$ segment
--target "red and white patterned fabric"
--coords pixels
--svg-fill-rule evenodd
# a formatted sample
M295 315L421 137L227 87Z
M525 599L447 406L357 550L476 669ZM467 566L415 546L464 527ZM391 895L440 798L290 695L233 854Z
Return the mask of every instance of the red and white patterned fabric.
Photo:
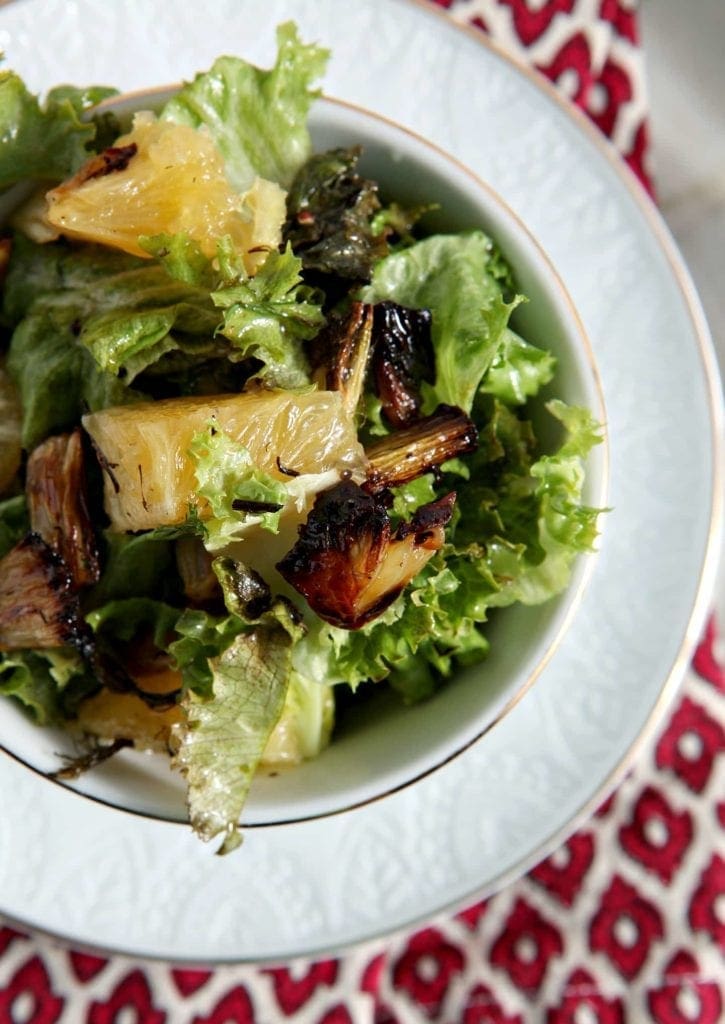
M725 679L717 648L716 626L711 620L668 721L621 786L578 833L517 883L456 915L442 916L411 935L370 943L333 960L295 962L273 968L223 967L211 972L77 952L45 938L0 927L0 1024L263 1024L283 1020L296 1024L413 1024L426 1020L455 1024L623 1024L651 1021L661 1024L714 1024L725 1019L725 756ZM640 179L649 187L643 61L638 44L635 0L439 0L456 21L474 24L552 79L609 136Z

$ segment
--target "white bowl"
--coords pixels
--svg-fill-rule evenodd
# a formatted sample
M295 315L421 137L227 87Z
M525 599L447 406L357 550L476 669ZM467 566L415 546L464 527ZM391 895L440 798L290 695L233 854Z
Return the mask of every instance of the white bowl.
M525 693L543 669L571 621L593 562L592 555L578 557L567 591L538 607L513 606L493 614L486 628L492 651L483 663L461 671L426 702L407 708L393 695L383 691L353 714L346 714L332 744L319 757L291 770L256 777L242 819L246 827L293 822L337 813L380 798L423 777L481 739ZM482 228L496 241L514 270L518 289L531 300L515 311L513 323L523 336L556 355L558 366L555 379L533 403L534 418L545 447L557 434L556 425L542 412L543 402L554 394L569 403L587 406L603 425L606 421L602 395L591 349L578 316L552 264L522 223L493 191L459 163L429 143L381 117L339 101L323 99L314 106L310 120L314 147L317 151L336 146L362 145L361 173L380 182L381 193L409 205L425 202L439 203L440 210L428 218L430 229L450 231ZM119 809L173 821L186 822L185 787L163 756L124 750L107 763L66 785L80 794ZM62 731L37 728L10 700L0 700L0 748L43 775L58 768L60 755L74 753L68 738ZM584 501L599 508L606 505L608 459L606 439L588 458ZM174 89L133 94L109 102L119 114L161 105ZM0 205L0 215L7 211L7 201Z

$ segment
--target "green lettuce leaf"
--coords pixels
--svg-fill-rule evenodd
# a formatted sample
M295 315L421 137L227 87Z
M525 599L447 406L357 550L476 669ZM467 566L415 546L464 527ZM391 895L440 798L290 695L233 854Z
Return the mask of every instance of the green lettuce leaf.
M411 308L429 308L432 315L431 337L435 356L435 385L423 385L425 411L431 411L439 402L455 405L470 413L481 379L492 364L500 348L511 313L521 301L521 297L508 298L503 282L500 257L491 240L480 230L464 234L432 236L386 258L375 267L371 284L362 290L361 297L364 302L376 302L388 299Z
M85 412L143 399L140 395L128 388L114 376L100 370L92 356L75 335L73 313L66 310L40 309L24 319L13 333L6 366L17 388L23 409L22 444L29 451L47 436L74 427Z
M190 820L195 831L205 840L224 836L218 853L227 853L241 843L239 821L253 777L269 738L283 711L290 677L292 647L304 632L297 614L284 599L272 600L267 591L266 607L260 611L260 600L266 588L255 574L229 559L217 559L214 566L223 588L229 612L242 620L244 627L218 655L209 659L209 668L212 674L211 695L204 697L189 688L182 700L187 722L175 732L179 746L172 763L187 779Z
M107 640L119 641L126 644L134 640L140 631L148 632L158 650L166 651L174 634L175 625L181 614L180 609L150 598L142 597L134 597L125 599L112 600L88 614L85 619L95 633Z
M88 158L96 133L95 123L81 120L82 112L107 97L116 94L116 90L103 87L80 89L69 86L58 87L49 93L44 104L28 90L20 78L13 71L0 71L0 137L3 141L0 151L0 189L22 182L36 179L61 180L70 175Z
M59 724L73 716L80 701L98 687L97 682L77 652L63 648L54 649L17 651L0 654L0 694L11 697L19 701L39 726Z
M219 656L245 628L244 620L233 613L219 616L200 609L186 608L175 624L175 631L179 638L170 643L169 652L174 658L177 667L182 673L184 685L203 698L212 696L213 678L211 660Z
M265 750L264 763L294 765L303 760L314 758L329 744L335 719L335 706L334 689L325 682L305 676L291 669L289 684L282 712Z
M219 550L240 536L252 520L271 532L278 532L280 514L287 499L286 486L255 466L248 450L210 422L206 431L194 436L190 448L190 454L194 462L198 496L207 500L212 514L204 519L205 545L209 551ZM233 506L240 502L273 506L269 511L238 510Z
M479 389L484 393L493 395L509 405L523 405L529 397L535 395L554 375L556 360L550 353L527 342L512 330L508 327L503 333L499 347L488 370L484 376Z
M134 535L103 531L103 573L98 583L93 586L85 597L85 608L97 608L111 602L137 597L154 597L168 601L180 597L180 583L175 569L173 539L153 531Z
M284 253L270 252L264 263L253 277L238 280L213 292L212 299L215 305L224 310L223 325L218 329L231 343L240 358L254 357L264 364L258 374L271 386L290 388L300 387L309 383L309 372L301 341L313 338L324 324L320 293L302 283L301 263L288 245Z
M236 57L220 57L208 72L198 75L167 103L161 115L165 119L207 129L224 157L229 181L240 192L246 191L258 175L288 187L297 171L309 156L310 146L307 117L311 103L320 93L310 85L324 73L329 52L313 44L302 44L293 23L287 22L277 28L278 55L275 65L271 70L262 70Z

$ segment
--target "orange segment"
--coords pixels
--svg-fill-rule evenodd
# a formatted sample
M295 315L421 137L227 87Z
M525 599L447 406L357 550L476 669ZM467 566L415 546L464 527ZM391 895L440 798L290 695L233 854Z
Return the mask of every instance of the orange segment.
M66 236L107 245L138 256L148 255L138 244L139 236L184 233L197 241L207 257L215 256L217 239L229 234L239 250L247 254L247 272L252 273L264 258L265 252L248 253L250 249L278 248L281 240L281 226L285 217L285 193L277 184L258 178L244 197L234 192L226 178L223 158L206 131L159 120L144 112L135 116L132 132L119 138L112 148L91 159L74 177L47 193L47 222Z
M141 405L117 407L86 415L82 421L107 467L105 475L105 508L116 531L136 531L183 522L194 496L196 484L193 459L188 454L193 437L206 429L210 421L247 449L255 465L281 481L290 481L279 466L300 474L350 471L364 473L364 453L357 439L354 421L345 414L339 392L315 391L298 394L287 391L261 388L237 395L170 399Z

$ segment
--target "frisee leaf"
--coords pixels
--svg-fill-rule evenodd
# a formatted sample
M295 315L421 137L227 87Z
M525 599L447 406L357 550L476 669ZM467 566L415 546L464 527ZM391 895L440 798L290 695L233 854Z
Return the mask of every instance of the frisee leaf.
M263 70L239 58L226 56L218 59L209 71L198 75L168 102L161 115L165 119L198 127L204 126L223 155L229 180L238 192L247 191L256 175L274 181L287 188L298 169L308 157L311 146L307 123L309 108L320 91L311 86L324 72L329 52L315 44L303 44L292 21L277 27L278 54L274 68Z

